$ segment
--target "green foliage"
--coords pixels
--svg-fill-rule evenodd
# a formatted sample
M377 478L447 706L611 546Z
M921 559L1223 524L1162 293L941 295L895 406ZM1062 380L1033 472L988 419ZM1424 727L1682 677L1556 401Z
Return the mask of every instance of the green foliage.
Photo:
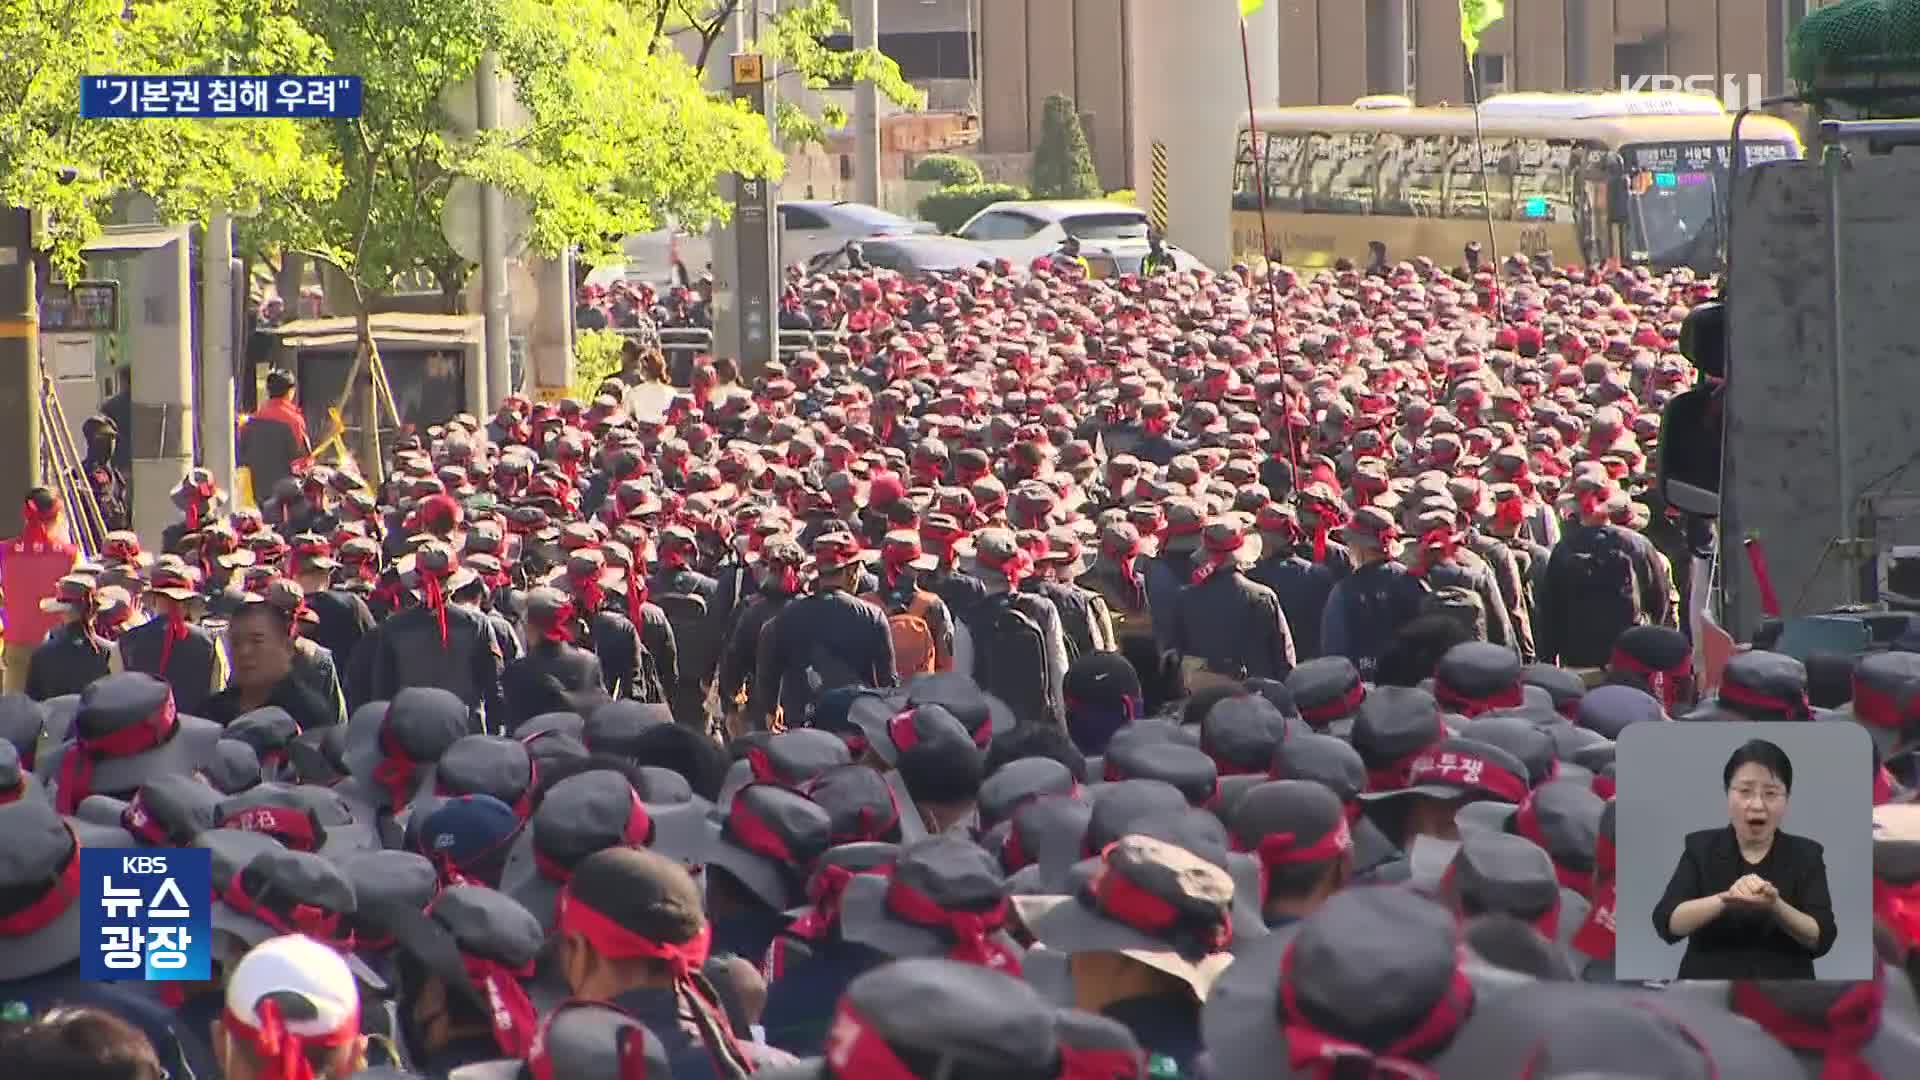
M325 40L336 71L358 73L366 80L362 117L304 129L306 154L342 177L337 190L317 199L293 193L270 202L255 228L258 239L313 254L346 274L362 297L387 290L398 276L424 267L457 289L470 269L442 237L440 221L451 184L461 176L497 185L527 208L529 249L548 256L576 244L590 257L612 249L621 235L653 229L667 216L700 223L727 214L715 181L724 172L776 177L782 165L764 122L741 104L708 94L693 67L671 48L655 48L655 24L617 0L365 0L346 6L331 0L292 0L303 23ZM461 137L440 104L443 91L472 77L487 49L494 49L529 120L517 128Z
M81 120L77 108L78 80L86 74L197 74L322 71L328 67L329 51L279 0L143 0L124 9L121 0L0 0L0 201L47 212L41 243L56 269L73 276L82 268L81 248L109 220L115 195L128 191L145 192L168 220L205 220L216 208L249 208L284 190L322 198L339 183L338 171L303 157L301 120ZM70 184L59 181L63 168L73 170Z
M829 103L814 117L792 101L798 87L816 90L867 80L874 81L881 97L904 109L917 110L925 106L925 95L905 80L896 63L878 50L829 47L828 39L845 36L852 26L837 0L784 0L763 26L760 40L749 44L769 57L776 82L775 125L783 145L798 146L824 143L829 132L846 126L846 110ZM740 9L742 0L627 0L642 21L652 23L658 39L678 46L701 72L728 61L717 49Z
M621 365L622 335L610 330L581 330L576 332L574 348L575 378L569 393L576 399L584 402L592 400L602 381L617 374Z
M1041 137L1035 151L1032 169L1032 189L1035 197L1045 199L1100 199L1102 192L1090 149L1073 99L1062 94L1048 96L1044 104Z
M933 223L944 233L953 233L978 212L994 202L1026 199L1030 197L1026 189L1014 185L1000 184L976 184L939 189L922 198L917 207L919 218Z
M1133 189L1120 189L1106 194L1105 199L1107 201L1132 205L1138 205L1137 192Z
M985 183L985 177L979 165L972 160L955 154L935 153L923 157L916 162L909 178L914 181L936 182L945 187L977 185Z

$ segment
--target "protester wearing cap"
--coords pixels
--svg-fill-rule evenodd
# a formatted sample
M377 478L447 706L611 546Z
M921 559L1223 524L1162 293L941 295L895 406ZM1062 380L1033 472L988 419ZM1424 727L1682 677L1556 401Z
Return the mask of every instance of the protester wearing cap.
M372 702L356 710L349 723L345 756L352 775L335 788L358 806L380 816L382 833L391 846L398 846L398 832L394 822L422 791L432 790L434 764L452 743L468 732L468 707L452 692L436 688L416 687L403 690L392 702Z
M1154 633L1153 613L1150 607L1142 557L1146 549L1140 531L1131 522L1120 520L1101 525L1098 537L1098 546L1087 568L1074 579L1076 584L1100 597L1110 615L1115 636L1114 647L1118 650L1127 639L1152 638Z
M1104 849L1091 879L1072 896L1018 896L1013 901L1030 934L1044 947L1070 955L1076 1007L1125 1023L1149 1054L1168 1057L1181 1074L1193 1068L1201 1049L1199 1007L1232 961L1234 880L1224 869L1173 844L1143 836L1126 836Z
M232 618L226 633L227 652L232 662L232 673L227 685L206 702L207 718L224 725L233 723L239 716L268 706L284 710L303 731L329 726L342 721L340 701L316 689L316 679L302 672L298 635L299 615L263 598L248 600Z
M1391 514L1375 506L1359 507L1337 533L1352 555L1354 570L1337 582L1327 600L1319 638L1323 655L1347 657L1364 676L1371 673L1396 630L1421 613L1428 590L1399 560L1400 543L1397 523Z
M1470 963L1454 916L1440 905L1398 887L1343 890L1295 928L1252 944L1220 980L1203 1013L1206 1041L1216 1076L1324 1077L1340 1066L1361 1070L1367 1075L1442 1076L1498 1075L1457 1071L1455 1037L1476 1013L1483 999L1520 981Z
M1015 922L1000 868L991 855L963 837L932 837L901 850L888 876L858 875L847 885L840 901L840 929L844 940L873 949L889 957L940 956L1018 975L1022 951L1008 933Z
M820 859L807 885L808 904L787 914L793 919L769 949L763 969L769 985L763 1020L769 1044L795 1054L818 1053L826 1036L835 1003L852 980L862 973L889 962L888 955L871 946L853 943L842 934L843 897L857 877L890 875L901 848L889 843L859 842L832 847Z
M1799 1058L1810 1077L1843 1076L1867 1080L1881 1080L1903 1074L1920 1048L1920 1019L1913 1014L1910 995L1894 985L1905 973L1876 958L1873 977L1857 981L1749 980L1728 985L1705 983L1687 987L1760 1026Z
M143 784L163 776L192 774L211 755L221 729L205 720L179 714L167 684L144 674L126 673L101 677L82 693L72 729L73 738L54 751L38 771L43 779L50 780L56 807L69 814L91 793L128 795Z
M1654 929L1668 945L1689 941L1680 968L1681 978L1813 978L1813 960L1829 952L1837 934L1820 843L1782 831L1794 780L1791 760L1776 744L1755 738L1737 748L1728 758L1721 777L1728 799L1729 827L1688 833L1680 860L1652 917Z
M903 683L919 673L954 670L954 620L940 595L921 587L921 576L939 568L939 558L923 550L920 533L913 529L897 529L887 532L880 546L878 589L861 597L886 612L893 632L896 674Z
M702 909L701 892L685 869L670 859L651 852L622 847L602 851L581 862L561 893L556 926L560 968L573 999L618 1007L651 1029L662 1040L675 1077L737 1078L789 1059L775 1050L744 1041L730 1026L715 989L702 970L712 949L713 929Z
M1144 713L1143 693L1139 676L1131 664L1118 653L1097 653L1077 658L1069 668L1063 684L1064 703L1067 719L1067 730L1075 746L1084 754L1096 755L1104 752L1109 741L1116 733Z
M82 692L90 683L110 672L113 646L97 632L96 617L101 609L97 580L91 575L71 574L56 581L51 596L40 601L39 610L60 620L33 650L26 663L25 692L37 701Z
M367 1040L361 1033L361 991L346 961L326 944L296 933L258 942L235 967L227 981L225 1009L214 1029L214 1052L224 1076L264 1080L344 1080L366 1065Z
M1522 837L1490 832L1470 832L1464 835L1436 888L1437 897L1465 920L1488 914L1503 914L1523 921L1548 943L1565 939L1587 915L1584 899L1565 894L1556 878L1554 865L1545 851Z
M293 578L301 587L316 618L309 631L311 639L328 650L335 658L344 662L376 623L364 598L352 591L335 585L334 576L343 567L326 537L304 533L293 538L292 564Z
M1435 670L1433 693L1442 706L1450 712L1471 718L1494 709L1517 708L1524 703L1520 656L1503 645L1474 641L1456 645L1441 657Z
M1001 528L985 528L973 536L971 573L986 587L974 634L975 672L979 672L984 689L1007 700L1020 714L1021 723L1063 722L1064 676L1071 659L1060 613L1051 599L1041 593L1023 590L1023 582L1035 573L1033 555L1022 546L1014 532ZM1004 606L1025 617L1039 633L1045 686L1033 686L1033 680L995 671L987 655L1001 643L984 639L1000 620L990 617Z
M1683 717L1689 720L1740 719L1763 721L1807 720L1811 718L1811 706L1806 693L1806 667L1800 660L1781 654L1757 649L1736 654L1726 665L1714 697Z
M704 699L712 684L727 628L723 620L718 581L693 568L699 553L698 536L687 526L674 525L662 530L658 539L656 572L646 583L648 596L665 610L673 627L678 655L679 678L669 697L679 723L704 730L706 723Z
M535 957L546 941L540 923L510 897L480 885L454 885L443 890L424 910L399 906L371 917L395 939L401 1023L414 1068L436 1076L471 1063L505 1057L523 1059L533 1050L540 1019L525 985L533 977Z
M1262 783L1245 792L1234 805L1227 822L1235 849L1254 854L1259 866L1261 914L1270 930L1288 926L1307 916L1348 883L1354 872L1353 840L1348 818L1338 796L1322 785L1308 780L1281 780Z
M1303 662L1288 675L1285 684L1302 719L1317 731L1345 738L1351 732L1353 719L1366 699L1367 689L1357 668L1345 656L1323 656Z
M730 736L738 737L750 730L745 716L771 716L779 686L763 684L758 676L760 639L764 630L802 591L801 571L807 559L803 548L784 534L769 538L760 549L754 594L739 601L746 606L735 611L733 628L717 668L717 691Z
M591 769L563 779L548 791L526 828L515 841L502 877L502 887L549 929L555 916L558 894L580 863L593 853L614 846L645 846L655 841L659 828L654 814L624 775L611 769Z
M495 704L503 657L483 612L450 602L454 595L478 579L472 570L461 567L454 549L438 541L429 541L414 551L412 567L403 577L403 586L419 597L420 605L397 613L383 623L376 638L367 692L372 699L390 700L403 689L413 687L439 687L455 693L470 709Z
M1679 630L1664 626L1644 625L1630 628L1617 637L1607 664L1608 673L1625 673L1645 682L1647 688L1669 715L1694 704L1693 644Z
M1846 704L1826 715L1827 719L1852 721L1867 729L1881 758L1890 757L1908 747L1920 732L1920 654L1905 652L1868 653L1854 661L1851 677L1851 698Z
M976 805L985 775L984 737L991 734L984 726L978 736L972 735L952 712L939 704L919 704L889 717L883 729L869 718L871 701L856 702L851 714L869 734L867 742L869 757L890 768L885 777L902 795L903 811L914 815L923 834L934 835L950 832L969 834L977 823Z
M447 1073L449 1080L535 1080L564 1077L670 1078L673 1074L667 1052L659 1037L635 1018L610 1005L569 1002L555 1008L542 1020L525 1058L490 1061L463 1066ZM363 1073L360 1080L375 1080Z
M1599 668L1606 664L1621 633L1644 622L1670 626L1675 603L1671 578L1660 564L1658 552L1643 534L1611 523L1606 504L1615 491L1604 472L1577 474L1573 483L1579 523L1570 526L1556 545L1539 582L1537 598L1539 620L1535 628L1538 659L1571 668Z
M791 602L761 636L759 669L777 688L777 705L787 716L803 716L814 693L807 674L828 656L845 671L851 683L885 689L897 685L892 636L883 610L853 595L850 590L862 559L859 541L849 532L826 532L813 541L815 580L812 592ZM749 730L764 730L767 725L763 716L749 716Z
M197 574L183 563L168 557L152 568L143 600L154 617L130 628L115 644L116 670L143 672L166 680L174 688L178 707L191 715L203 715L207 699L224 687L228 674L226 656L206 629L192 621L199 596Z
M501 676L502 711L498 721L509 733L531 718L551 712L573 712L605 693L605 680L600 661L593 651L574 644L582 622L569 595L552 587L538 587L527 593L525 621L529 645L526 654L506 665Z
M832 818L825 809L798 792L773 783L753 783L734 795L722 820L710 826L708 844L701 862L706 868L707 899L717 941L726 952L744 956L761 956L784 923L782 913L797 905L803 893L806 875L814 860L831 845Z
M1457 812L1466 805L1488 801L1508 808L1523 803L1529 791L1527 766L1497 746L1463 738L1452 737L1439 740L1413 755L1406 765L1403 780L1359 795L1369 817L1402 849L1410 851L1417 838L1424 836L1450 842L1458 837Z
M1203 676L1236 681L1252 678L1284 679L1296 663L1293 640L1283 609L1274 591L1250 579L1244 571L1258 559L1261 543L1240 517L1231 515L1209 521L1200 532L1200 549L1187 586L1181 590L1172 609L1168 643L1184 660L1190 689L1204 688Z

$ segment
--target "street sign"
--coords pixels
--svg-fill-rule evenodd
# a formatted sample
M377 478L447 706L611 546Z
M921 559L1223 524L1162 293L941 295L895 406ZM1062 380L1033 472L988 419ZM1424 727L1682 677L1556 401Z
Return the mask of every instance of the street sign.
M733 229L738 251L734 297L738 323L739 361L743 370L752 376L775 357L777 346L776 298L778 282L776 249L777 231L773 226L775 202L773 186L764 178L736 177ZM757 54L733 54L734 96L746 100L755 113L767 114L768 94L762 58Z
M448 186L441 217L442 234L455 253L474 263L481 259L482 184L465 176L455 178ZM506 240L506 256L512 260L526 251L529 223L528 207L521 199L502 193L501 202L506 220L501 228Z

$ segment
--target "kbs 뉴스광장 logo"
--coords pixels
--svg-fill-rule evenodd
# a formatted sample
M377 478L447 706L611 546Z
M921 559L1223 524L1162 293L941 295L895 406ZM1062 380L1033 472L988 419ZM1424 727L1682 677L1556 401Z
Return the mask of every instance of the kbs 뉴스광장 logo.
M197 981L211 978L211 851L207 849L118 848L81 850L82 881L80 934L82 978L96 981Z

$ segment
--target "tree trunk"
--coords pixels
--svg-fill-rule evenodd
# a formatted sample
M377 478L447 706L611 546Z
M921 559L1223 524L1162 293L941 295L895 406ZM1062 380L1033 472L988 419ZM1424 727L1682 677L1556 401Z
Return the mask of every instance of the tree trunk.
M280 258L280 264L275 273L275 288L286 309L286 319L302 318L302 314L299 310L299 291L303 280L306 263L305 256L301 253L283 249Z
M379 430L379 412L373 372L376 348L371 327L371 297L360 296L356 301L356 330L358 339L355 360L348 377L344 398L342 415L353 435L350 445L362 476L377 493L383 481L384 471Z

